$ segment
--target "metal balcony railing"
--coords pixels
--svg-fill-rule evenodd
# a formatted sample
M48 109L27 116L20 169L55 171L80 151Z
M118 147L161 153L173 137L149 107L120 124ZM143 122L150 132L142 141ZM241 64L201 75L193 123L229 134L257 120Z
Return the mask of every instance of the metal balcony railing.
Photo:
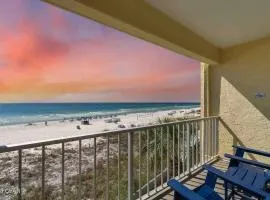
M166 182L172 178L180 178L190 173L215 157L218 153L218 117L206 117L174 122L144 127L108 132L70 137L46 141L36 142L26 144L3 146L0 147L0 188L1 196L12 199L68 199L144 199L148 198L167 187Z

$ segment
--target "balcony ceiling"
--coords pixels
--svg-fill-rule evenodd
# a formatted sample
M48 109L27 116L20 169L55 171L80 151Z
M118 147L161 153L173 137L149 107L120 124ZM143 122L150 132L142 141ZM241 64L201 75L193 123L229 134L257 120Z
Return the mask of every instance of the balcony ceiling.
M152 6L144 0L41 0L67 10L109 26L134 36L153 43L173 51L209 64L215 64L220 63L220 49L208 41L193 32L185 26L172 19L161 11Z
M252 41L266 37L270 35L270 0L228 0L224 1L220 0L144 0L154 7L166 14L173 19L187 27L198 35L210 42L218 47L225 48L230 47L235 45Z

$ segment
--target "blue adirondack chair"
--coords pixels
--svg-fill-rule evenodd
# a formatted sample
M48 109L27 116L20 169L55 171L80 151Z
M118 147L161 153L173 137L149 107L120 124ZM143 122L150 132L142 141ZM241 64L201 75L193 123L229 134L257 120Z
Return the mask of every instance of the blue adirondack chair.
M243 191L249 192L248 193L248 194L259 199L264 200L270 200L270 193L266 192L263 188L257 187L255 184L251 185L250 182L243 181L241 178L241 176L230 176L225 172L223 172L209 165L207 165L203 168L214 174L219 178L220 178L225 181L225 185L229 184ZM227 192L225 187L225 199L232 199L230 198L234 196L227 196L226 194ZM246 199L249 197L244 196L244 199ZM255 180L254 180L255 182L257 181Z
M241 164L241 166L250 165L250 164L255 166L260 167L264 169L268 169L269 171L269 165L259 162L251 160L245 159L243 158L245 154L245 153L249 153L258 155L270 158L270 153L259 150L254 149L241 146L234 146L232 147L236 149L235 152L235 153L234 157L228 154L225 154L225 157L227 157L231 159L229 164L229 168L230 167L240 166L238 165ZM240 158L237 158L238 157ZM239 162L240 161L242 162Z
M174 190L174 200L222 200L222 198L218 193L214 191L215 186L217 177L214 173L210 172L208 172L206 178L205 183L198 187L193 190L193 191L189 189L181 183L174 179L170 180L167 184Z
M188 189L188 188L181 183L174 179L170 180L168 184L174 191L174 200L214 200L219 199L217 200L223 199L218 193L214 191L214 187L216 183L216 179L219 178L223 180L228 184L238 187L238 188L249 192L249 194L263 200L270 200L270 193L268 193L261 189L254 187L251 185L247 184L240 180L239 181L239 177L232 176L228 176L226 173L215 168L210 165L206 165L202 167L208 171L205 183L198 187L193 190ZM225 196L225 200L226 200L232 197Z
M266 156L270 156L270 154L266 152L256 150L244 147L236 147L236 152L234 156L233 155L225 154L225 156L231 159L229 165L228 169L225 173L211 166L207 165L202 168L208 170L207 176L204 184L196 188L192 191L190 190L182 184L175 180L168 181L168 185L174 190L174 200L182 199L187 200L216 199L222 199L214 190L215 185L217 177L223 179L225 184L225 199L229 199L235 195L236 191L235 189L239 190L244 191L244 195L242 195L245 199L251 196L257 196L259 199L270 200L270 193L264 192L264 187L267 180L270 180L270 174L265 170L270 169L270 165L247 159L243 158L245 152L254 153L260 155ZM232 192L228 196L228 185ZM241 196L242 192L237 194Z
M250 153L268 157L270 157L270 153L257 150L245 147L236 146L232 146L237 149L236 150L235 155L225 154L225 157L229 158L230 160L229 166L227 171L225 173L229 176L234 177L240 181L244 183L260 190L263 190L265 186L265 183L270 180L270 165L256 161L243 158L244 154L246 153ZM226 192L228 188L230 188L232 192L229 194L228 198L229 198L235 194L233 193L237 193L238 188L233 186L229 184L225 185ZM247 197L250 196L247 190L245 190L240 193L238 191L238 195L240 195L244 194L243 197Z

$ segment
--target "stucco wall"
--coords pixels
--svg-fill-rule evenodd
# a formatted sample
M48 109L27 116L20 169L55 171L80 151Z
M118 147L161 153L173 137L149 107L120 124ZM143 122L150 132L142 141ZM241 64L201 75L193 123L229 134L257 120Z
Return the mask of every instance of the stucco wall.
M232 152L232 144L238 144L263 150L270 152L270 66L270 38L242 45L225 50L222 58L224 64L217 66L211 66L210 71L210 112L213 116L218 114L221 118L220 129L220 154L222 155L226 152ZM265 93L265 98L255 98L256 91ZM257 157L255 158L261 160L261 158Z

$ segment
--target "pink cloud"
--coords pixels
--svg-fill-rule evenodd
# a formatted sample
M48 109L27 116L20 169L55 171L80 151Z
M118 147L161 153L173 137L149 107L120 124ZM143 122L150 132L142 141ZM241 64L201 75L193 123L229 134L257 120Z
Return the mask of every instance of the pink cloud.
M48 8L44 14L49 15L52 23L41 25L26 18L18 24L14 24L16 31L11 31L2 27L0 30L1 47L0 52L0 57L4 62L4 67L0 67L0 90L1 94L0 99L5 100L45 100L55 99L65 101L72 100L72 95L82 97L81 101L93 100L106 101L129 101L133 99L137 101L153 101L158 99L172 101L199 99L199 63L190 59L166 50L162 48L121 33L105 28L106 35L103 31L93 29L95 37L90 34L88 39L86 36L92 30L82 31L84 38L78 33L77 26L71 26L67 19L59 9L52 8ZM45 33L45 28L54 33L55 30L66 38L74 38L74 43L66 43L61 37L57 38L54 34ZM81 19L80 23L91 23L87 20Z

